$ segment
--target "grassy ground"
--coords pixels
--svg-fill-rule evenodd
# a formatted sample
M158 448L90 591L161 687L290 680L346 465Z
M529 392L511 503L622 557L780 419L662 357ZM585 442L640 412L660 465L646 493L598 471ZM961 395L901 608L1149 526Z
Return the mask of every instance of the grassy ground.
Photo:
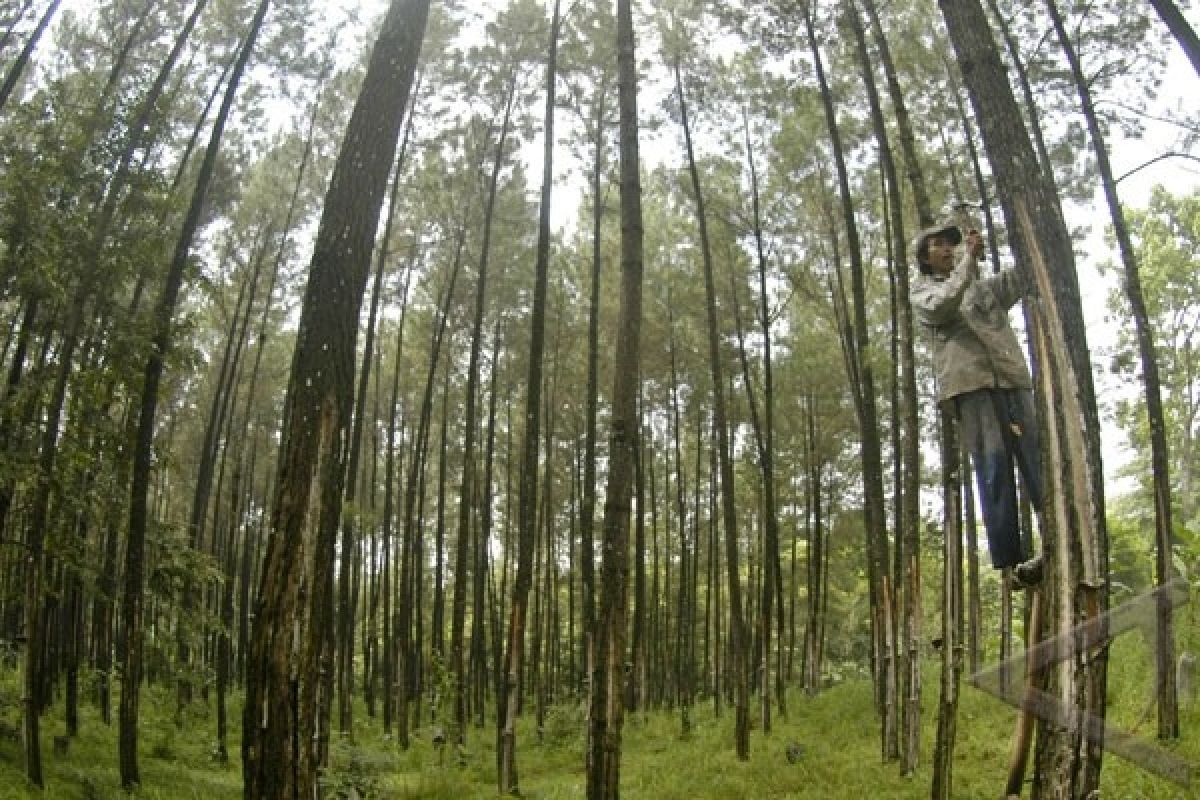
M867 798L928 798L938 669L932 663L926 671L923 762L914 777L901 777L895 764L881 764L869 683L856 680L831 689L814 698L792 695L787 720L777 718L771 734L753 733L751 760L740 763L732 753L732 716L727 712L717 718L710 702L696 707L692 735L681 738L678 716L669 712L628 715L624 729L622 796L628 800L702 800L706 798L808 798L860 800ZM152 800L233 800L242 796L237 741L230 742L231 763L221 764L213 759L213 720L199 712L180 730L169 720L169 698L151 691L142 703L145 719L141 731L140 762L144 786L131 796L118 790L115 733L85 709L81 733L65 756L45 750L47 785L44 795L25 788L21 750L14 741L0 741L0 800L35 798L102 800L130 797ZM327 795L349 798L351 785L364 797L457 800L495 798L493 729L471 729L461 765L452 747L440 758L424 729L406 753L365 724L353 743L336 742ZM989 696L963 685L954 776L955 799L1000 797L1015 711ZM552 711L540 742L527 719L518 736L518 764L524 796L543 800L583 798L581 709L562 705ZM1145 738L1154 736L1154 714L1146 715L1148 666L1138 642L1119 642L1114 647L1110 679L1110 721ZM1111 756L1105 760L1103 797L1118 800L1168 800L1200 797L1200 791L1185 789ZM1193 766L1194 782L1200 783L1200 710L1193 702L1184 715L1184 738L1167 750ZM46 737L61 732L61 724L52 713L43 725ZM14 710L10 706L3 715L11 723ZM788 748L801 754L789 761Z

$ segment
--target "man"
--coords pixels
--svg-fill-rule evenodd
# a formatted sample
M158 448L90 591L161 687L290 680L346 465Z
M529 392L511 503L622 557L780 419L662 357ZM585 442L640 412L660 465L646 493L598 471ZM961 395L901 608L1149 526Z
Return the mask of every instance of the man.
M980 277L978 263L984 247L982 236L974 229L963 235L955 223L945 223L923 230L914 241L914 255L920 272L910 294L919 322L931 333L938 402L946 404L959 420L962 438L973 463L993 567L1002 570L1015 588L1035 587L1042 578L1042 557L1028 558L1021 544L1014 465L1019 467L1026 492L1033 506L1040 511L1042 500L1038 431L1033 407L1032 379L1017 337L1009 322L1008 311L1028 289L1017 271L1008 269L988 277Z

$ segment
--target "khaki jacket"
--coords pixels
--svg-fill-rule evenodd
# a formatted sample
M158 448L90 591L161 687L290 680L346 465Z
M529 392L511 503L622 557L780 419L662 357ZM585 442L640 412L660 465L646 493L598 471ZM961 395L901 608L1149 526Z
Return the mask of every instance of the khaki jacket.
M977 278L978 267L973 257L964 252L953 270L944 277L921 273L914 281L911 293L911 302L920 325L929 332L933 345L933 360L939 402L982 388L1032 388L1032 379L1021 347L1008 319L1008 311L1027 290L1025 283L1015 270L1007 269L993 276Z

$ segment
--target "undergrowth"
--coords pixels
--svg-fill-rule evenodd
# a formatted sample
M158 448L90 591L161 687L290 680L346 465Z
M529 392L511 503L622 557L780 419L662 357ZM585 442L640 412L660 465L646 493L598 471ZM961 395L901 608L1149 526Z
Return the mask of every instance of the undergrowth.
M701 800L721 798L904 799L929 797L939 668L931 662L924 672L922 762L913 776L901 777L896 763L883 763L870 683L854 680L809 697L796 692L788 695L786 717L775 711L770 734L754 730L749 761L738 761L733 751L733 716L730 708L716 709L710 697L692 708L690 733L683 735L679 710L625 715L620 795L627 800ZM44 748L46 788L42 794L25 785L19 742L0 739L0 800L134 800L236 800L242 796L237 738L228 742L229 763L215 758L215 718L198 704L180 726L175 723L173 695L150 689L144 698L139 750L142 785L130 794L118 788L116 728L104 725L93 708L82 708L81 730L65 755ZM496 798L494 726L468 727L465 747L432 742L433 723L417 730L407 751L380 732L378 723L360 712L354 715L360 726L354 738L333 738L330 765L321 778L323 797L338 800L463 800ZM523 796L540 800L576 800L584 796L583 707L575 701L550 708L539 736L529 713L518 730L518 772ZM1162 747L1154 741L1152 669L1139 633L1131 633L1112 644L1109 674L1109 722L1153 748L1195 768L1200 764L1200 708L1195 700L1184 705L1182 740ZM963 682L954 772L955 800L993 799L1001 795L1015 710ZM1117 800L1177 800L1200 795L1109 754L1104 763L1102 797ZM47 743L63 730L54 710L42 724ZM19 709L4 701L0 721L16 725ZM1194 643L1194 629L1181 637Z

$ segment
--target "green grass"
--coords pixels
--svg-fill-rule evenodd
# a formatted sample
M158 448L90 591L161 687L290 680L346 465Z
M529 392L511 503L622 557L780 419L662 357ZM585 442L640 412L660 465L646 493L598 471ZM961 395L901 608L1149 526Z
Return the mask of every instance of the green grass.
M922 763L913 777L900 777L897 765L881 763L869 683L858 680L835 687L814 698L791 694L787 719L776 717L771 734L753 733L750 759L742 763L733 754L731 710L716 717L710 701L694 708L692 734L682 738L677 713L627 714L623 731L622 796L628 800L692 800L708 798L818 798L825 800L928 798L938 683L938 666L929 663L925 673ZM233 800L242 796L237 739L229 742L230 764L220 764L213 759L215 721L201 708L178 729L171 720L169 696L150 689L144 699L139 755L143 786L131 795L119 790L115 729L104 726L92 709L84 709L80 733L65 756L43 750L47 787L43 795L26 788L18 744L0 741L0 799L106 800L126 797L150 800ZM492 727L470 729L462 763L451 746L440 759L427 730L419 730L409 750L401 751L358 711L360 726L353 744L338 739L333 745L328 795L352 785L376 798L455 800L496 797ZM1015 712L1010 707L964 684L960 708L954 777L955 799L998 798L1002 787ZM523 795L540 800L583 798L582 711L575 705L553 708L540 741L527 717L518 732L518 765ZM1114 645L1110 671L1110 721L1145 737L1154 737L1154 715L1145 716L1151 671L1137 637L1123 637ZM1200 796L1195 789L1188 791L1111 756L1106 758L1102 797L1117 800L1170 800ZM1168 748L1189 763L1200 766L1200 710L1194 702L1184 714L1184 738ZM42 723L46 740L63 729L54 711ZM793 764L785 755L791 744L804 749ZM16 710L9 707L0 716L11 722Z

